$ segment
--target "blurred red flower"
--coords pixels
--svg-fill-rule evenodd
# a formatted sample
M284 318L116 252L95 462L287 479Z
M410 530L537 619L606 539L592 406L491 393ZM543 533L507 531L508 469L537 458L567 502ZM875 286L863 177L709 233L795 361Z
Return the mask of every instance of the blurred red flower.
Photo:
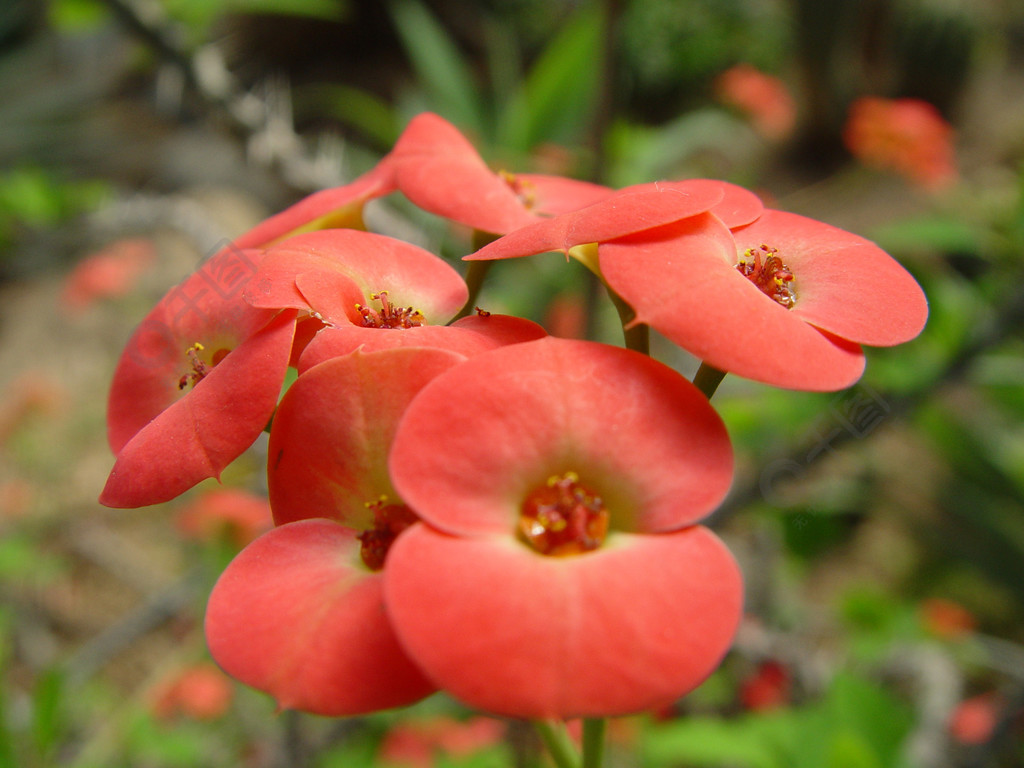
M788 668L777 660L767 660L758 664L754 672L741 682L739 692L740 702L745 709L756 711L767 711L787 705L790 701L791 675Z
M743 63L734 66L719 75L714 82L715 95L722 103L736 108L748 116L757 131L769 140L782 140L792 132L796 118L796 109L792 96L782 80L762 72L751 65Z
M66 278L61 295L62 307L72 311L82 311L101 299L112 298L126 294L134 288L139 278L155 259L156 250L152 240L140 238L118 240L99 251L86 256L78 262Z
M481 750L498 743L503 739L506 729L505 723L492 718L477 716L461 721L443 715L428 719L406 720L396 724L386 734L379 748L378 759L382 764L407 768L432 768L440 763L438 759L442 755L457 758L468 757Z
M154 688L149 695L150 710L154 716L160 719L169 719L179 715L198 720L215 720L226 714L234 697L230 679L214 665L209 663L200 663L177 670Z
M933 105L917 99L886 99L878 97L862 97L851 105L843 133L844 143L852 154L866 165L899 173L914 183L928 190L941 190L953 184L958 177L953 140L953 129Z
M205 492L180 511L177 520L178 529L186 537L203 540L227 539L240 549L273 526L270 504L265 497L238 489L224 488Z

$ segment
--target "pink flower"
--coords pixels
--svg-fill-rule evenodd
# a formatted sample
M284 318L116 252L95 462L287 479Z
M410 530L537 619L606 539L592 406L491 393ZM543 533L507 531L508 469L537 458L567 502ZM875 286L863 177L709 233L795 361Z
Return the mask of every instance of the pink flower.
M948 187L956 181L957 173L952 128L933 105L916 99L885 99L877 97L862 97L851 105L843 135L846 146L855 157L867 165L899 173L927 190L938 190Z
M208 477L218 477L221 471L251 445L270 419L278 398L289 359L295 323L295 312L255 308L242 301L242 290L257 267L261 254L256 251L237 251L228 249L207 260L195 273L165 295L133 333L116 368L109 395L107 421L109 444L117 457L99 501L112 507L135 507L168 501Z
M735 107L748 115L757 131L771 141L783 139L791 133L796 120L796 108L790 92L780 79L761 72L749 64L737 64L719 75L714 84L716 96L723 103Z
M150 708L155 717L162 719L170 719L177 715L183 715L192 719L206 721L215 720L226 714L231 705L233 694L230 680L217 668L208 662L194 665L180 669L156 686L150 695Z
M226 672L245 683L273 695L280 706L333 716L361 713L412 703L435 690L398 643L383 603L383 569L390 545L415 518L391 485L386 461L397 422L416 393L435 376L461 362L464 357L444 350L407 348L354 354L329 360L304 372L283 397L271 430L268 467L271 501L277 526L244 549L221 576L207 606L206 632L211 654Z
M386 607L403 646L433 682L469 705L498 714L532 718L615 715L642 710L683 696L713 670L728 647L741 615L741 578L731 555L711 532L694 524L720 501L731 482L732 452L723 425L700 392L668 368L638 353L589 342L548 338L483 353L436 377L414 398L398 427L389 463L395 490L424 522L407 529L391 548L384 574Z

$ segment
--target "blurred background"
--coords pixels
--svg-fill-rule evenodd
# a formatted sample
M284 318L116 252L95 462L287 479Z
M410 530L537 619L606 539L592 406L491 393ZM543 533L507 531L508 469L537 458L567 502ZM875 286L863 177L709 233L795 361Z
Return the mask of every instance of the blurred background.
M201 632L205 598L230 556L269 525L259 444L223 475L167 504L140 510L107 510L95 502L113 461L105 440L105 395L118 355L133 328L160 296L227 240L313 190L345 183L373 165L417 112L434 110L461 128L494 169L564 174L617 186L659 179L718 177L753 188L771 205L826 221L877 241L914 273L930 298L930 322L920 339L892 350L869 350L866 376L849 391L827 394L789 393L728 377L714 399L738 448L739 468L732 495L710 521L738 554L747 577L747 617L733 652L706 685L669 709L614 723L609 765L651 768L935 768L1024 766L1024 73L1024 6L1014 0L472 0L0 0L0 766L246 766L540 766L537 741L524 724L479 718L440 696L403 712L339 721L275 712L271 700L228 681L209 661ZM614 312L597 300L584 271L555 257L497 264L482 305L544 322L552 333L618 342ZM370 228L418 242L457 261L470 249L464 234L391 198L371 204ZM691 375L696 361L655 337L655 355Z

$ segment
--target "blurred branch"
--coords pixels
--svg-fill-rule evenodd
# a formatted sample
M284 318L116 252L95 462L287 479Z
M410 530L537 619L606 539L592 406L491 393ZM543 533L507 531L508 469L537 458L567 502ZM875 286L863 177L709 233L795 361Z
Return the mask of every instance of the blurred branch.
M179 41L180 35L160 4L149 0L104 0L126 29L155 51L163 61L181 75L184 84L192 88L205 103L214 108L245 136L249 157L260 164L277 170L286 183L298 189L311 190L340 185L346 181L341 171L343 146L340 138L324 135L319 137L311 151L294 130L290 90L284 80L268 80L262 84L263 94L246 91L232 75L218 46L209 42L190 54Z

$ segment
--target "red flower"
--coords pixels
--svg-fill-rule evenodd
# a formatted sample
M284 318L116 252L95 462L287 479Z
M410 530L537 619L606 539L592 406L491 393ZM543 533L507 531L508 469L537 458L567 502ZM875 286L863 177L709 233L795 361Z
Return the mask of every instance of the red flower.
M295 313L255 308L242 301L242 289L257 267L260 252L227 250L215 255L159 302L133 333L118 364L109 395L107 422L109 443L117 458L99 501L112 507L136 507L170 500L205 478L218 477L221 471L251 445L266 425L276 405L288 363L295 323Z
M506 233L535 221L538 214L552 215L588 205L610 194L611 190L602 186L556 176L498 173L491 171L472 145L454 126L435 114L423 112L411 121L391 152L381 162L381 166L391 169L398 189L417 206L427 211L485 232Z
M226 539L241 548L272 527L272 517L269 503L265 497L237 489L223 488L204 493L181 511L177 519L178 527L182 534L190 538L206 540Z
M155 248L151 240L138 238L120 240L86 257L77 264L65 280L61 298L64 307L74 311L80 311L90 306L99 299L116 297L128 293L136 284L139 278L155 259Z
M931 190L943 189L955 182L957 175L952 129L933 105L916 99L885 99L877 97L862 97L851 105L843 135L844 142L852 154L867 165L900 173L914 183Z
M150 695L150 708L154 716L161 719L169 719L179 714L201 721L215 720L226 714L230 707L233 696L230 680L217 668L208 662L190 666L176 671L174 675L159 683Z
M415 518L391 486L386 461L396 423L420 388L433 377L464 360L460 355L435 349L392 349L369 353L359 352L324 362L301 375L284 396L274 419L268 450L270 498L278 526L245 548L220 577L207 607L206 632L211 653L225 671L245 683L275 696L280 706L333 716L367 712L410 703L434 691L399 645L383 606L381 569L391 543Z
M780 387L828 391L848 386L860 377L865 362L859 345L888 346L912 339L921 331L927 316L927 302L918 284L894 259L869 241L823 223L784 212L761 209L751 201L753 194L720 182L683 182L668 188L693 190L694 199L679 210L678 220L662 226L642 208L631 231L632 204L627 203L603 217L596 214L604 205L614 209L615 197L584 210L536 224L495 241L467 259L503 258L553 250L580 252L575 246L598 241L596 271L636 312L633 324L645 323L716 368ZM726 198L715 203L711 191L721 189ZM661 222L672 220L671 206L666 206ZM650 193L639 192L636 199L647 201Z
M796 111L792 96L783 82L777 78L761 72L749 64L737 64L716 77L714 86L717 97L721 102L737 108L748 115L757 131L771 141L783 139L791 133L795 123Z
M427 346L445 348L469 355L507 343L537 338L545 334L542 328L528 321L510 317L467 317L450 326L444 326L466 302L469 293L463 279L442 259L412 244L384 236L355 230L324 230L290 238L267 252L255 279L245 291L246 300L258 307L293 307L310 311L326 325L307 345L297 365L301 373L319 362L362 348L366 351L395 346Z
M390 457L391 478L400 497L425 521L405 531L392 547L384 573L386 606L403 645L436 684L468 704L498 714L535 718L626 714L664 703L690 691L716 666L729 644L740 618L741 578L731 555L712 533L694 524L720 501L731 480L731 449L722 423L697 389L663 365L637 353L589 342L547 338L484 353L437 377L422 389L403 416Z
M378 759L382 764L415 768L431 768L442 763L437 759L441 755L447 755L457 758L467 757L501 741L506 730L505 723L489 717L474 717L464 721L440 716L425 720L401 722L390 729L381 744Z

